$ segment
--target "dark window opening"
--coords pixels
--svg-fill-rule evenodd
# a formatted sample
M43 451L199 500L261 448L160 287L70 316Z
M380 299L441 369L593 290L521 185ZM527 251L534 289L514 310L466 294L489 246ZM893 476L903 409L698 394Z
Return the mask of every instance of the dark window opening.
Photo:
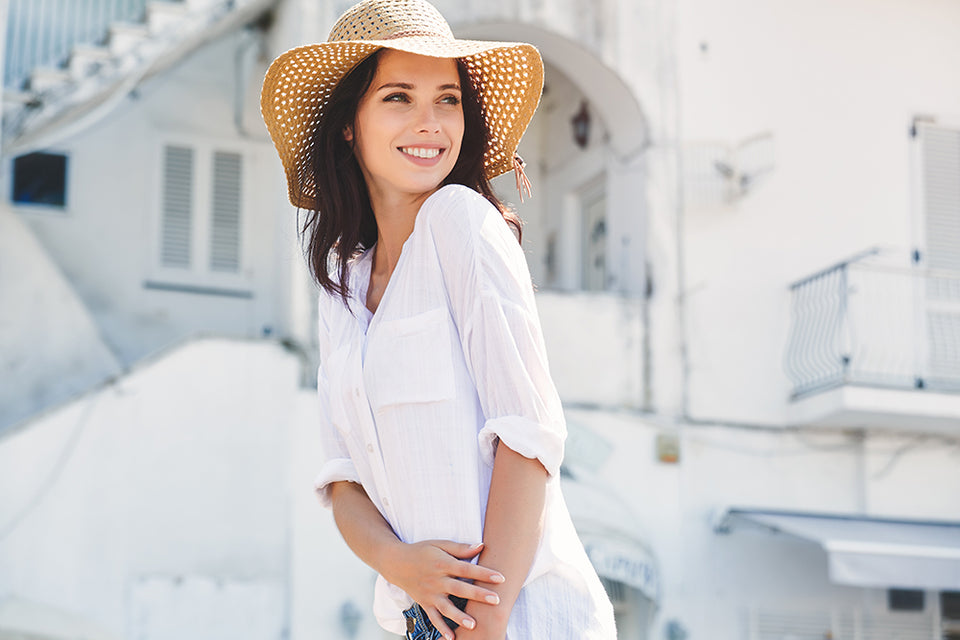
M13 162L13 184L12 197L14 203L48 205L62 208L66 205L67 159L66 155L37 152L15 158Z
M960 640L960 591L945 591L940 593L941 624L943 631L942 640Z
M925 602L924 598L925 594L923 590L895 589L888 589L888 609L892 611L923 611Z
M960 591L945 591L940 593L941 614L944 618L952 620L960 621Z

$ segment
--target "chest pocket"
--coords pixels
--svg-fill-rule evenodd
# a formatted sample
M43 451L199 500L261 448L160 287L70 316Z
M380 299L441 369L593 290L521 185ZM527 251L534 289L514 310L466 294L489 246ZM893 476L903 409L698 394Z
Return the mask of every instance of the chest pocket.
M379 408L394 405L435 402L454 399L456 389L454 375L451 333L451 319L445 306L404 318L383 321L378 328L378 355L372 363L368 357L367 364L375 367L374 372L367 371L367 378L373 380L371 400Z

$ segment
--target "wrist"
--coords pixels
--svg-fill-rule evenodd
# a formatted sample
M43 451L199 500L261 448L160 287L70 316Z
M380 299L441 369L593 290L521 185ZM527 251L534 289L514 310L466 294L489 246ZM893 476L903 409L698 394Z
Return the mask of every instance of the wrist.
M379 545L378 552L377 564L375 568L379 574L392 584L397 584L394 578L397 574L402 575L403 570L402 568L406 551L409 545L396 538Z
M508 604L502 601L497 605L492 605L472 600L470 600L465 608L465 612L477 621L477 627L480 628L505 632L509 619L512 607Z

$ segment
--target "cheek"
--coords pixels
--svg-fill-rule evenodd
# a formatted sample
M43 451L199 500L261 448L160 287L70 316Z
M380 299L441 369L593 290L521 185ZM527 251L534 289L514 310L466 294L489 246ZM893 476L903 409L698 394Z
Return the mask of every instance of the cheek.
M454 146L460 148L462 145L464 130L464 121L462 115L450 119L447 126L448 134Z
M386 142L386 138L383 131L382 122L375 118L366 118L362 120L358 119L355 134L354 145L355 153L359 156L361 160L368 164L372 162L376 163L378 155L383 155Z

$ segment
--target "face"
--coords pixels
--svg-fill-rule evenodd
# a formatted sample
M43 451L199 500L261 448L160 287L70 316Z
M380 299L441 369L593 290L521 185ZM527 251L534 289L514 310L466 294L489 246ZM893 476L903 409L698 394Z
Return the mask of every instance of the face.
M460 83L456 61L448 58L435 58L385 49L379 57L377 70L369 88L358 104L354 126L344 130L344 137L354 145L354 151L374 203L412 197L426 197L437 189L456 164L460 151L464 128Z

